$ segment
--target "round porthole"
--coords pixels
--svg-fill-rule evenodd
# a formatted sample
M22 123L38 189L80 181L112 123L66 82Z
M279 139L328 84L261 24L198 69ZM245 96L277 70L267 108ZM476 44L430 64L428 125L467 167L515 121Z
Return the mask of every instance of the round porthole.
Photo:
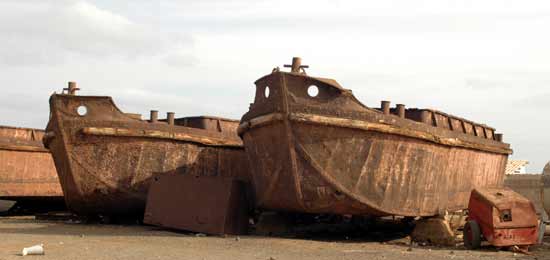
M310 97L316 97L319 93L319 88L317 86L313 85L312 85L308 87L307 92Z
M77 109L77 114L80 116L85 116L87 114L88 110L86 106L82 105L80 105Z
M268 98L270 94L270 90L269 86L266 86L264 90L264 97L267 98Z

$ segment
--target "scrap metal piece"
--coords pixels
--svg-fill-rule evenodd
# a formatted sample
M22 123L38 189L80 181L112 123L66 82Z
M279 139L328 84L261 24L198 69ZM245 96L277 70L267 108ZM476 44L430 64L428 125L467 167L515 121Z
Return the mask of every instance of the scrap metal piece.
M167 175L155 176L149 190L144 219L144 223L174 229L219 235L226 234L238 235L247 233L249 219L248 214L249 210L246 195L246 184L233 178L213 177L198 177L189 175L171 174Z
M158 112L151 113L151 120L140 120L141 116L122 112L114 103L111 97L75 95L73 90L66 94L55 94L50 97L50 105L51 117L48 123L44 143L52 152L67 206L70 210L79 215L128 217L143 216L148 190L153 176L164 173L233 177L239 179L248 180L248 164L241 141L235 131L238 121L214 117L172 118L172 114L168 114L168 119L157 119ZM196 122L187 127L179 122Z
M257 80L255 100L241 120L238 131L243 140L250 163L257 206L264 209L314 213L368 215L432 216L447 211L451 212L466 208L471 190L475 187L501 187L508 155L512 153L509 145L496 140L494 128L435 110L423 109L388 108L389 103L385 102L381 109L368 108L354 97L351 90L345 89L332 79L313 77L297 72L299 67L297 61L291 72L275 71Z
M50 152L42 145L43 130L27 128L0 126L0 199L9 200L35 199L38 198L61 198L63 195Z

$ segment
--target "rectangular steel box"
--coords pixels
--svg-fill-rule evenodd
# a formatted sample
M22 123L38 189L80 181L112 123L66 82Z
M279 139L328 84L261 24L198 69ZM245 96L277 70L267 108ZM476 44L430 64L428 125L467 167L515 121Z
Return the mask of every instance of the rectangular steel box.
M154 177L149 190L144 219L144 223L173 229L213 234L246 234L248 227L248 204L246 196L246 184L233 178L215 177L198 177L189 175L173 174L166 174Z

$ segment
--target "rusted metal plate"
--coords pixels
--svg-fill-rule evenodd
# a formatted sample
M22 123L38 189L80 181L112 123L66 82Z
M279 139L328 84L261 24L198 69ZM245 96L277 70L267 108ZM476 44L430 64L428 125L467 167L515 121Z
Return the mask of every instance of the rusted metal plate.
M52 158L50 152L42 145L43 130L2 126L0 126L0 199L8 199L19 200L24 198L41 197L61 197L63 196Z
M148 187L154 175L165 173L186 174L201 176L221 176L248 179L248 164L241 141L235 132L228 127L217 130L189 127L178 125L173 113L168 113L168 120L158 120L158 112L152 111L150 120L141 120L119 110L110 97L82 96L71 94L57 94L50 97L51 118L48 124L45 144L52 152L67 204L70 210L81 215L120 215L143 216ZM74 93L70 86L68 93Z
M250 161L257 206L261 208L316 213L373 215L430 216L466 208L471 190L476 187L501 187L508 155L512 152L509 145L496 140L493 128L434 110L405 110L403 105L393 110L388 107L379 109L368 108L357 100L350 91L343 88L332 79L310 77L297 70L287 73L275 69L272 73L256 81L256 97L248 112L242 118L238 131L242 138ZM300 68L300 64L293 64L292 68ZM309 93L316 88L318 93Z
M539 174L505 174L504 185L509 188L510 188L525 197L529 199L534 205L538 214L542 214L544 212L543 205L543 175Z
M149 191L144 219L144 223L174 229L213 234L231 234L235 235L247 233L248 225L248 202L246 196L246 184L233 178L213 177L197 177L189 175L168 175L155 176Z
M468 218L478 223L484 238L488 240L493 246L531 245L536 244L538 237L538 220L534 206L528 199L508 188L502 188L500 189L476 189L472 191L468 209L469 214Z
M543 173L543 207L548 215L549 217L550 215L550 163L548 163L545 167Z

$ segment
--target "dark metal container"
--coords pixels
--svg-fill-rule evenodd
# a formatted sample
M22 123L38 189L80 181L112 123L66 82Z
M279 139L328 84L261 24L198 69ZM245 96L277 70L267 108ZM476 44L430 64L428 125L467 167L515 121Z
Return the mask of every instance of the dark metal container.
M246 183L233 178L213 177L199 177L188 175L171 175L155 176L149 190L144 219L144 223L174 229L220 235L225 234L239 235L247 233L248 225L248 201L246 195Z

